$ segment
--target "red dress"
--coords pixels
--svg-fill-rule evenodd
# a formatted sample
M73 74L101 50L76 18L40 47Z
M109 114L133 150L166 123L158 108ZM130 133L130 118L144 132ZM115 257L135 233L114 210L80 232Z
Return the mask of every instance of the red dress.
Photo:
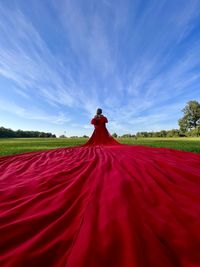
M85 145L101 145L99 144L108 145L115 145L119 144L110 134L107 129L105 124L109 122L108 121L106 117L102 115L100 117L96 116L91 120L91 124L93 124L95 128L92 135L88 141Z
M5 157L0 157L0 267L6 267L200 267L200 155L171 149L121 145L111 137L105 127L106 117L91 120L95 127L94 133L85 146L69 147Z

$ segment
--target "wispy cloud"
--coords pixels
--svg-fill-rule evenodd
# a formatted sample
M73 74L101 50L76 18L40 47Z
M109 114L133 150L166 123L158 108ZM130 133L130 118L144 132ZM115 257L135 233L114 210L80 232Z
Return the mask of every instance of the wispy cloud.
M73 91L71 87L73 85L70 79L70 74L69 70L63 68L59 61L52 53L33 25L19 9L12 10L2 7L0 11L1 13L1 28L3 33L1 42L0 51L1 60L0 63L0 74L12 80L20 87L25 89L31 94L35 91L40 94L45 96L49 100L53 100L61 104L63 103L67 106L72 106L76 101L72 96ZM3 37L7 40L6 44L2 43ZM48 95L44 93L47 87Z
M73 128L78 123L83 129L79 131L84 134L85 125L89 122L89 118L93 115L97 107L102 107L110 120L110 130L123 132L147 129L151 130L159 127L176 125L182 106L190 99L199 99L200 65L199 55L200 51L199 43L200 39L199 27L200 23L200 4L199 0L187 1L142 1L120 0L114 1L50 0L48 6L38 0L23 4L17 1L11 6L6 1L0 5L0 76L7 80L5 92L5 85L0 80L0 90L1 98L4 103L12 103L12 110L19 117L35 120L45 120L59 124L68 123ZM11 112L4 105L0 108L6 112ZM29 113L26 108L30 107Z
M70 117L66 117L61 111L59 114L51 115L50 114L38 109L39 108L26 109L18 105L13 102L8 102L0 100L0 110L1 112L4 111L10 114L16 115L22 118L33 120L37 120L42 121L53 124L63 124L67 122L67 123L71 121Z

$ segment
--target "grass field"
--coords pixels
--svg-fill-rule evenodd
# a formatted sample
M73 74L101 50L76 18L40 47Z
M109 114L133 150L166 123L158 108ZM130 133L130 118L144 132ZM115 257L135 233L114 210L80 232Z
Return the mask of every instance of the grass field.
M83 144L88 140L85 138L73 138L75 139L69 138L0 138L0 156L10 155L15 154L34 151L45 150L62 147L69 147ZM164 147L193 152L200 153L200 137L198 138L139 138L136 140L133 138L119 138L118 140L120 143L134 145L142 145L154 147Z

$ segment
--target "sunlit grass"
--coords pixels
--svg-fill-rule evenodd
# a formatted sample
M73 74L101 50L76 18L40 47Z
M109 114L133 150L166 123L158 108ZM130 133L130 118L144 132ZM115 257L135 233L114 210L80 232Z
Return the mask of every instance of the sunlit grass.
M68 147L80 145L85 143L87 139L85 138L4 138L0 139L0 156L16 154L27 152L45 150L57 148L62 147Z
M85 138L0 138L0 156L17 154L27 152L45 150L63 147L68 147L77 146L85 143L88 140ZM132 145L142 145L154 147L164 147L193 152L200 153L200 138L140 138L136 139L132 138L117 138L120 143Z
M196 138L192 137L180 138L181 137L177 138L139 138L136 140L133 138L122 138L118 139L121 143L133 145L143 145L153 147L162 147L175 149L180 150L188 151L198 153L200 153L200 137Z

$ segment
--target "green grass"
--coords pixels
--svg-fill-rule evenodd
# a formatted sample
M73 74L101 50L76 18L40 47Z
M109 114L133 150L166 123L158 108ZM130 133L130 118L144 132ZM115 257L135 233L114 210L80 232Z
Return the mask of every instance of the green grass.
M80 145L85 143L87 139L85 138L34 138L0 138L0 156L10 155L22 153L27 152L37 151L44 150L52 149L62 147L67 147Z
M69 147L83 144L88 140L85 138L28 138L0 138L0 156L10 155L34 151L45 150L62 147ZM133 138L119 138L118 140L120 143L132 145L142 145L154 147L164 147L193 152L200 153L200 137L198 138L139 138L136 140Z
M153 147L160 147L169 148L186 151L197 153L200 153L200 137L186 137L182 138L178 137L179 138L139 138L136 140L135 140L132 138L121 138L119 139L120 143L134 145L143 145Z

